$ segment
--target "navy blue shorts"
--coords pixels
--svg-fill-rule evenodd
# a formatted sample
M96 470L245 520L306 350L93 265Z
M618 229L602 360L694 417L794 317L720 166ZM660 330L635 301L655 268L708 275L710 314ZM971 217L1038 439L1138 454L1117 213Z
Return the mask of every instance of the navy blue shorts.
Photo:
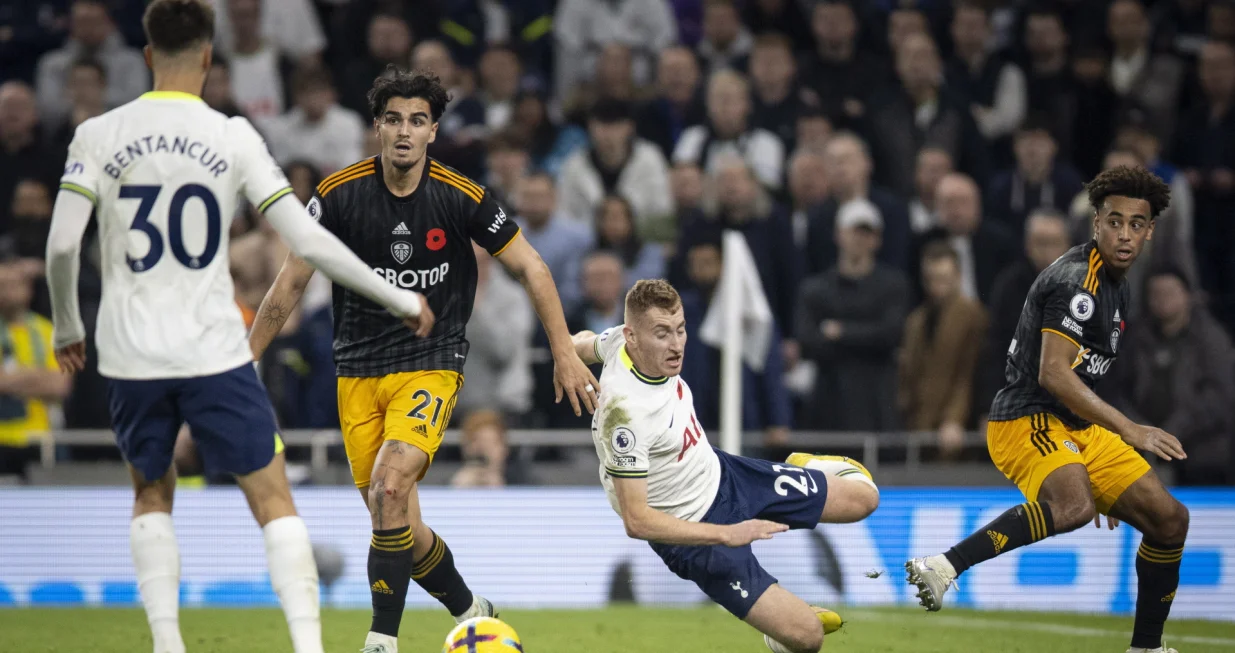
M733 524L756 518L782 523L793 529L812 529L819 523L827 497L827 479L823 472L777 463L731 455L719 449L714 449L720 461L721 479L713 504L701 522L722 525ZM652 548L679 577L695 582L709 597L740 619L744 619L760 596L776 581L758 562L750 545L733 548L722 545L704 546L682 546L651 543Z
M266 392L250 363L229 371L212 376L171 379L139 380L107 379L112 424L122 456L149 482L159 479L166 473L173 460L174 447L180 427L188 423L207 474L225 473L243 475L262 469L271 462L279 445L275 416Z

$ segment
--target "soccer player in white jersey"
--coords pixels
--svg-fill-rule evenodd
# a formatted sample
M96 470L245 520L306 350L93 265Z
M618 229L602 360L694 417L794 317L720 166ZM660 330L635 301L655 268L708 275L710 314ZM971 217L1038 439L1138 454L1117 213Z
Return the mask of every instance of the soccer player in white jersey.
M663 280L641 280L626 294L625 324L597 334L586 331L573 336L578 355L588 364L604 362L599 399L592 426L602 484L631 537L646 540L674 573L697 584L710 598L764 634L765 643L775 653L812 653L820 649L825 634L838 629L842 621L836 613L811 606L781 587L752 554L751 543L790 529L812 529L819 523L848 523L862 520L878 507L879 491L865 468L848 458L794 453L784 465L736 456L711 447L697 421L690 388L679 378L687 335L681 300L674 288Z
M263 532L271 583L281 602L296 653L320 653L319 584L308 532L292 501L273 412L254 369L245 326L234 297L227 256L229 223L241 193L259 208L297 254L338 282L377 301L424 337L435 321L422 296L388 285L307 214L253 127L243 118L229 119L208 107L199 97L211 60L214 14L206 0L154 0L145 10L146 60L153 70L155 91L77 127L54 210L47 254L57 360L66 372L80 370L84 362L84 330L76 296L80 242L93 210L98 221L102 255L103 293L96 334L100 373L106 377L114 431L132 475L136 498L129 535L139 588L152 632L155 653L180 653L186 650L178 625L179 553L170 514L175 480L172 458L177 431L187 421L206 467L235 475Z

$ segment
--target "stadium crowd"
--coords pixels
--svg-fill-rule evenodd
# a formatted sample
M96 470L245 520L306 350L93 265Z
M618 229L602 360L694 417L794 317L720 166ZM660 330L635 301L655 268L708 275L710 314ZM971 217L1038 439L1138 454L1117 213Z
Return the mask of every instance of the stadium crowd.
M429 153L496 192L554 273L572 330L601 330L621 322L623 293L639 278L666 277L681 289L692 336L708 311L722 268L721 232L731 228L745 235L775 318L775 342L762 373L745 369L743 422L775 446L792 430L937 431L940 457L957 456L963 433L978 428L1002 380L1005 353L1034 276L1092 229L1083 183L1107 166L1145 165L1171 184L1172 200L1130 282L1134 313L1103 395L1137 420L1178 435L1191 456L1176 471L1182 484L1235 483L1235 250L1235 3L1230 0L905 0L216 0L219 38L203 99L222 113L247 116L263 134L301 200L307 202L320 178L378 151L365 93L387 64L432 71L454 94ZM0 474L11 468L32 436L51 427L107 428L106 386L92 369L67 382L54 371L42 258L58 180L75 126L150 89L142 57L141 0L29 0L0 6ZM588 422L553 402L552 359L527 297L478 247L479 281L459 413L484 433L467 446L505 449L493 432L508 426L585 428ZM329 285L319 276L261 364L262 376L286 428L337 428ZM234 221L231 259L238 303L250 320L288 251L251 209ZM704 429L719 423L719 352L693 337L682 375L692 385ZM101 290L97 245L84 254L81 291L87 327L92 330Z

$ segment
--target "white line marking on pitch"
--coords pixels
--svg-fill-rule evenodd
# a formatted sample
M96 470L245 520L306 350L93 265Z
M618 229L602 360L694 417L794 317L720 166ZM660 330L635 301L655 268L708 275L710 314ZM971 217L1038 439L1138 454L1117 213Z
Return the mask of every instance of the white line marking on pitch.
M1049 633L1081 637L1110 637L1127 636L1127 632L1102 629L1035 622L1026 622L979 618L951 616L932 616L930 620L948 626L987 629L1011 629ZM1179 642L1222 646L1235 646L1235 639L1229 638L1170 634L1168 622L1168 633L1164 639L1171 644ZM889 615L875 611L842 610L842 615L847 620L852 619L856 621L884 621Z

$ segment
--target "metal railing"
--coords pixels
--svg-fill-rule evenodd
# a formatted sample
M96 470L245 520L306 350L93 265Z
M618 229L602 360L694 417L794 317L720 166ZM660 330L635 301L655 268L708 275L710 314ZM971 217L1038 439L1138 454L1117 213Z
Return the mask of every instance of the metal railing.
M861 450L860 460L873 472L879 467L881 450L903 450L905 463L909 469L917 469L921 463L923 449L932 449L939 436L934 432L867 432L793 431L786 446L807 451ZM114 446L114 433L108 429L92 430L63 430L44 433L38 439L42 467L50 469L57 464L57 447ZM592 448L593 442L590 431L579 429L517 429L508 431L507 438L511 446L532 447ZM343 444L341 432L336 429L318 430L288 430L280 433L287 448L309 450L309 466L315 472L325 471L329 463L329 448ZM963 448L981 447L985 451L986 439L984 434L966 433ZM743 447L759 447L763 441L763 434L757 430L743 433ZM460 436L458 429L448 429L444 437L444 445L458 445Z

